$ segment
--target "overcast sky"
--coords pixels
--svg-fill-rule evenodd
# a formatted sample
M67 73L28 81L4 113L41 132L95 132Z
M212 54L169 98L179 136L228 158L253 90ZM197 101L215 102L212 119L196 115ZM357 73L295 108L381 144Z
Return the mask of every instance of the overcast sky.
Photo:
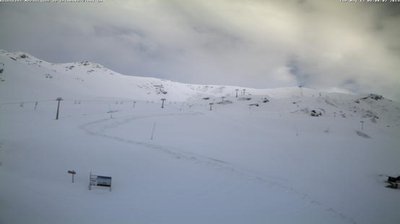
M121 0L105 0L101 3L5 3L0 1L0 48L9 51L24 51L50 62L72 62L88 60L102 64L111 69L124 74L156 77L189 83L208 84L225 84L261 88L296 86L300 85L319 89L338 88L360 93L376 92L400 101L400 3L369 3L365 2L351 3L338 0L294 0L290 1L264 0Z

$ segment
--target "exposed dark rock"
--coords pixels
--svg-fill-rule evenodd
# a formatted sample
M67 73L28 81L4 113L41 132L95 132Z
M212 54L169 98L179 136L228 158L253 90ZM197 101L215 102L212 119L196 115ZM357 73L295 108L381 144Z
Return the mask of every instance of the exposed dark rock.
M251 100L253 98L249 97L241 97L239 98L238 99L238 100L247 101Z
M310 115L314 117L317 117L322 116L322 112L321 111L311 110Z
M229 100L224 100L216 103L219 104L224 105L227 104L232 104L233 102Z
M370 138L372 138L370 136L363 132L358 130L356 130L357 135L361 137L369 139Z
M371 99L376 100L376 101L384 99L385 98L381 95L375 94L370 93L372 94L369 94L368 96L361 98L362 100Z

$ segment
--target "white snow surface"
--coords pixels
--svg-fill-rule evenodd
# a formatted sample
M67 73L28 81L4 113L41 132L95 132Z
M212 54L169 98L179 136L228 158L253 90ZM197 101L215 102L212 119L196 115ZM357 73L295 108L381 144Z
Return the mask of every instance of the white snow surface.
M60 64L51 64L25 53L0 51L0 224L27 223L138 223L143 224L174 223L250 223L254 224L275 223L400 223L400 190L385 188L386 175L400 176L400 103L376 95L355 95L320 91L303 88L288 88L260 90L233 86L193 85L152 78L124 76L95 63L87 62ZM105 188L88 189L90 171L95 174L112 176L112 192ZM62 97L59 120L55 120L58 97ZM67 170L76 170L74 184ZM161 108L161 98L166 98L165 105ZM310 116L315 112L322 116Z

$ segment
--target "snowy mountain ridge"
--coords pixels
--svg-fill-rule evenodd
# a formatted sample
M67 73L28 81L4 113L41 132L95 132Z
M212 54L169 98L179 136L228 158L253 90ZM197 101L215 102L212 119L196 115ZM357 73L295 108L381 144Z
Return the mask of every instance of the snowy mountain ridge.
M27 78L28 75L35 77L36 81L25 93L21 92L18 94L23 98L29 97L37 88L46 89L54 88L51 92L58 91L60 95L74 96L78 95L127 98L139 100L152 100L159 99L161 95L167 95L171 101L185 101L196 96L221 96L233 91L239 87L230 87L211 85L195 85L185 84L154 78L131 76L123 75L110 70L99 64L85 61L75 63L53 64L36 58L26 53L20 52L16 52L12 53L4 51L0 51L0 61L4 64L3 68L4 72L1 76L3 82L11 82L14 89L18 84L14 80L18 78ZM49 85L55 85L60 88L49 87ZM65 87L70 88L69 91Z
M163 97L169 102L190 102L200 104L223 104L237 101L245 106L256 107L267 104L265 100L282 101L277 108L268 108L274 110L284 111L289 113L321 115L335 117L355 116L365 120L369 120L374 123L384 120L385 125L400 125L400 107L398 103L376 94L362 95L318 91L313 89L292 87L272 89L256 89L232 86L184 84L167 80L146 77L128 76L117 73L99 64L86 61L73 63L55 64L41 60L23 52L8 52L0 49L0 102L4 103L15 102L34 102L42 100L50 100L60 96L66 99L74 100L91 98L104 99L113 99L129 101L158 101Z
M279 98L291 96L299 94L300 90L296 87L292 87L272 89L257 89L233 86L184 84L160 79L147 77L129 76L123 75L106 68L99 64L87 61L71 63L55 64L44 61L26 53L22 52L8 52L0 49L0 61L3 65L4 72L0 75L3 82L8 80L12 81L16 76L26 76L29 74L21 74L22 67L23 73L32 73L31 76L41 76L36 78L45 86L47 81L58 80L66 86L70 86L72 92L80 91L84 94L91 95L113 97L131 97L139 100L152 99L158 99L160 94L167 94L171 101L184 101L198 97L213 96L234 96L237 88L240 96L246 90L245 94L260 95L269 95L273 97ZM302 94L309 95L318 93L317 90L302 88ZM118 87L113 89L113 85ZM73 93L63 93L71 95ZM15 69L15 67L20 67L19 69Z

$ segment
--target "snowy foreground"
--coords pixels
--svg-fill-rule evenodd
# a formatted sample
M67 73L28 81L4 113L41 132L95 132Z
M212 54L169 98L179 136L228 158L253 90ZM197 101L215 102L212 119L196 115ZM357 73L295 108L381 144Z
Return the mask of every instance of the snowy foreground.
M27 223L135 223L141 224L175 223L255 223L399 223L400 190L385 188L386 175L400 176L400 113L399 104L390 100L371 97L320 92L306 89L250 90L236 99L234 87L203 87L135 77L126 83L142 82L142 88L133 90L129 87L117 89L115 94L94 91L97 78L79 72L69 81L68 71L60 71L61 65L48 65L41 67L34 63L37 59L27 61L4 51L0 59L5 64L0 85L0 224ZM110 175L113 179L111 192L106 188L88 189L90 172L100 175ZM114 75L109 79L99 73L99 85L111 85L127 78ZM56 97L62 97L59 120L55 120L57 103ZM74 184L66 170L77 171ZM165 90L153 86L155 82L163 83ZM161 109L161 98L166 98L165 108ZM310 116L313 110L322 116ZM85 80L75 84L76 77ZM52 87L64 86L59 90ZM214 103L210 112L210 102Z

